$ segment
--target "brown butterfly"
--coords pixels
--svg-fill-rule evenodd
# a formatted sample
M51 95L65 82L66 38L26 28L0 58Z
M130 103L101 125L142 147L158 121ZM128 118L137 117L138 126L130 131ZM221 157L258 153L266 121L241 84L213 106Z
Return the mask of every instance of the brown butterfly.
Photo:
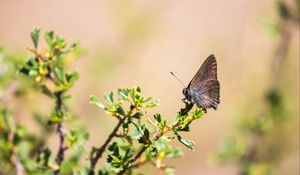
M185 100L186 100L191 103L195 104L200 108L201 108L206 112L207 107L208 108L212 108L216 110L217 110L218 105L220 102L220 84L218 80L217 79L217 64L215 56L212 54L206 59L198 71L192 79L187 87L183 89L183 93L185 97L184 101Z

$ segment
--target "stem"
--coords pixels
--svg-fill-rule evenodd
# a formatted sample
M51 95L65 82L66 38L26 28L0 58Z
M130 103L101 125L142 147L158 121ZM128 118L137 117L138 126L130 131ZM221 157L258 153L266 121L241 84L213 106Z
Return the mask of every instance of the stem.
M97 151L95 156L93 157L91 154L90 162L90 166L89 175L93 175L95 174L94 170L98 160L102 157L103 154L106 149L106 148L113 138L114 137L117 135L117 132L124 121L127 117L122 117L124 118L119 119L119 122L118 123L113 130L109 135L105 142L104 143Z
M65 141L65 137L63 123L62 121L57 124L57 128L56 130L59 136L59 148L56 156L55 161L59 167L60 167L64 159L65 152L67 149L67 148L64 143ZM61 114L62 120L64 116L64 109L63 105L62 96L63 92L61 91L55 93L56 99L56 110L57 110L62 113ZM59 175L60 173L60 169L54 171L54 175Z
M16 175L23 175L24 174L23 171L24 173L24 168L22 164L16 155Z
M12 152L12 159L15 166L15 171L16 175L23 175L24 173L24 168L20 160L19 159L17 152L17 145L13 145ZM13 143L13 141L15 137L15 133L11 132L10 133L9 137L10 143ZM1 175L1 171L0 173Z

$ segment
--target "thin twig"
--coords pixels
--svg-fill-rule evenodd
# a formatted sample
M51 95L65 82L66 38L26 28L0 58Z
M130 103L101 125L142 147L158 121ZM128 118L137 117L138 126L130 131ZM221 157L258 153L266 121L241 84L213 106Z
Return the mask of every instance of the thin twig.
M24 175L24 168L20 160L19 159L19 158L16 152L15 153L14 157L15 155L15 161L16 175Z
M23 175L24 173L24 168L20 160L19 159L17 152L17 145L13 145L12 151L12 155L14 166L15 164L15 171L16 175ZM12 132L10 132L10 134L9 139L11 143L15 143L13 141L15 137L15 134Z
M58 166L60 167L64 159L65 152L67 149L64 142L65 142L65 134L63 124L63 122L59 122L57 125L57 129L56 130L59 136L59 147L55 160ZM63 105L62 96L63 92L62 91L58 91L60 92L55 93L56 97L56 109L57 109L61 112L61 116L63 119L64 115L64 109ZM59 175L60 173L60 169L54 171L54 175Z
M106 148L113 138L114 137L115 137L120 127L126 118L127 117L124 117L119 119L118 123L108 137L104 143L97 151L95 156L91 155L90 162L90 164L89 175L93 175L95 174L94 170L95 172L95 167L97 163L97 161L101 158L103 154L106 149Z

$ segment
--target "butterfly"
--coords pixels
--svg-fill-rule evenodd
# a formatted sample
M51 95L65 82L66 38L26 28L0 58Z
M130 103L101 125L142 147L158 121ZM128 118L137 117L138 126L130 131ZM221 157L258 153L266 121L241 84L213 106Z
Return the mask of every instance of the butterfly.
M201 108L206 112L208 108L212 108L216 111L220 101L220 84L218 80L217 79L217 64L215 56L212 53L204 62L199 69L186 88L183 89L183 93L185 97L184 100L197 105L197 107Z

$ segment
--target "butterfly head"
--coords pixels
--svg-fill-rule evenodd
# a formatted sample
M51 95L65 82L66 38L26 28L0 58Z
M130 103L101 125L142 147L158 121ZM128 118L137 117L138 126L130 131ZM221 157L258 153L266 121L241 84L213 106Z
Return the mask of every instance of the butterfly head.
M184 88L183 91L183 95L184 93L185 98L187 101L191 101L191 96L188 88Z

